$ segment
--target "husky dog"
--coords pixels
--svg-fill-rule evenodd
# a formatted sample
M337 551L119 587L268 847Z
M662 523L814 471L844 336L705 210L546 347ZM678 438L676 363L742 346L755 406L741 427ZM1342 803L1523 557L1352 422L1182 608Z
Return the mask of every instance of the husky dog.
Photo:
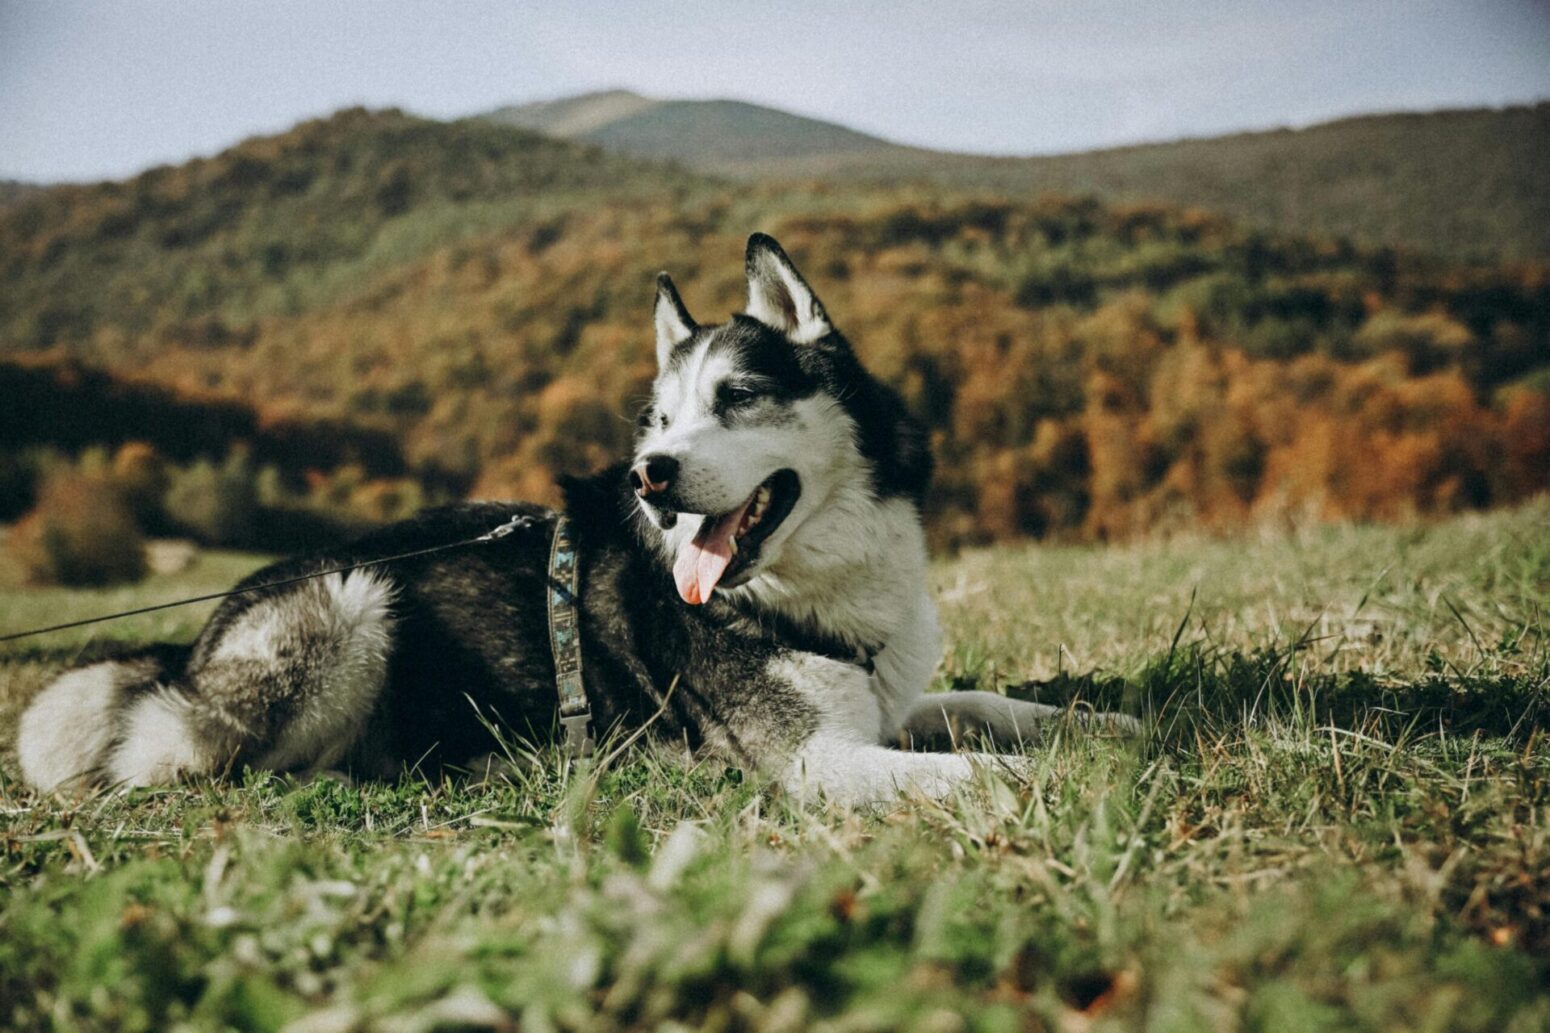
M579 573L576 607L586 692L595 729L643 726L755 769L792 790L854 804L883 801L905 790L940 796L966 781L989 755L910 751L899 746L966 733L1005 747L1033 740L1059 710L982 691L925 695L943 645L928 590L921 506L932 466L925 436L894 392L869 376L776 240L758 233L747 242L747 310L716 326L695 323L666 273L658 278L654 317L658 373L631 462L564 486ZM474 537L520 515L527 524L500 540L229 597L190 646L162 646L66 672L34 701L21 721L19 753L26 780L43 791L85 780L138 786L248 767L287 771L332 769L385 778L413 764L461 764L493 750L492 721L541 742L556 735L556 665L547 610L550 553L557 515L540 506L486 501L431 510L327 554L281 561L242 583L260 585L352 563Z

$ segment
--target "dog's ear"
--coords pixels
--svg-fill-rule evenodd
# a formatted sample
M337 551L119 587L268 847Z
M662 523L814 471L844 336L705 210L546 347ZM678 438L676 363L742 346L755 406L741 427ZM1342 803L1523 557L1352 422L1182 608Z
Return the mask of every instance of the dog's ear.
M802 344L816 341L833 331L824 307L774 238L762 233L755 233L749 238L746 255L746 268L749 294L746 314Z
M698 327L686 309L671 279L665 271L658 274L654 313L657 359L660 366L665 366L673 348L691 336Z

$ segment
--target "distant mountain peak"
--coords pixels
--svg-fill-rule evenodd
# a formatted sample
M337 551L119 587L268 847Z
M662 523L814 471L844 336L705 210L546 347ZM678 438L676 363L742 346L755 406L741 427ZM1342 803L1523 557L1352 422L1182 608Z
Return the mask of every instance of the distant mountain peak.
M847 155L902 150L898 145L831 122L741 100L725 99L670 100L648 98L622 88L571 97L505 107L485 115L489 120L565 138L579 139L624 153L696 163L724 161L760 161L809 156Z
M489 119L562 137L583 137L608 125L642 113L663 102L624 89L612 89L580 95L504 107L488 114Z

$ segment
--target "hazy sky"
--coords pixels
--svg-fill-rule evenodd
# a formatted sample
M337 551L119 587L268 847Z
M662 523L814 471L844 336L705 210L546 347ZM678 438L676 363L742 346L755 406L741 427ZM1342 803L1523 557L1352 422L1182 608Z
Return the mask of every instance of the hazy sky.
M1550 0L1278 0L1039 0L1025 3L946 0L871 2L610 2L235 0L0 0L0 177L49 180L119 177L156 163L180 160L350 104L395 105L438 118L470 114L504 104L619 86L662 97L736 97L834 120L903 142L984 153L1042 153L1309 122L1357 112L1510 103L1550 96Z

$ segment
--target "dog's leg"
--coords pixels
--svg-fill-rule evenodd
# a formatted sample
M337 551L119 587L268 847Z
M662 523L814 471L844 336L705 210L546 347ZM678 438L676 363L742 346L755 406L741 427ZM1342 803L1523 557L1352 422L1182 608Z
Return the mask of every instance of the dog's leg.
M850 806L884 803L913 792L940 799L971 780L980 766L999 767L1015 761L986 755L907 752L881 745L880 738L886 719L868 673L859 666L812 654L790 654L771 662L766 675L793 689L811 706L815 716L813 731L771 771L788 791L803 797L821 796Z
M1017 759L978 754L912 753L865 742L833 730L820 730L805 743L779 776L784 789L802 798L820 796L850 806L880 805L915 792L934 799L944 798L971 781L980 768L1011 771L1006 765L1017 764Z
M129 785L157 784L192 775L217 774L236 764L272 770L321 770L339 762L363 734L385 679L392 631L392 585L374 572L358 571L347 576L331 575L256 599L225 619L217 613L182 678L132 703L125 711L122 736L105 765L111 781Z
M900 730L907 743L937 745L965 741L1005 750L1038 743L1049 724L1068 717L1084 728L1132 735L1139 730L1139 723L1126 715L1075 710L1018 700L985 691L957 691L925 695L913 704Z

